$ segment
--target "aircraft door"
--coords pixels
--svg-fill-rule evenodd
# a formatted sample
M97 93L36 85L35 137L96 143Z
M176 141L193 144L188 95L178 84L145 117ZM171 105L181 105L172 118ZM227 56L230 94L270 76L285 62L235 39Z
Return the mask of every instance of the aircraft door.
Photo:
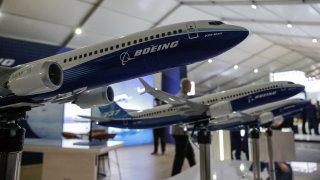
M189 40L190 39L198 38L198 31L196 27L196 24L193 22L191 22L189 23L186 24Z

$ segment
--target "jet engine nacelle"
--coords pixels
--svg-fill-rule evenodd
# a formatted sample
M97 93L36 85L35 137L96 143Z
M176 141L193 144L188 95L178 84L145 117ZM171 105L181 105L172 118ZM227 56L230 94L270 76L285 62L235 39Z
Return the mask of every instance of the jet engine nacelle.
M51 92L60 88L63 82L63 70L59 64L55 62L51 61L44 62L40 62L32 64L27 65L17 70L11 74L7 82L6 87L13 93L18 96L25 96L38 94L43 93Z
M212 118L215 118L221 116L227 115L233 112L231 104L229 101L224 101L217 103L210 106L209 109L209 113Z
M108 86L106 87L101 87L89 90L86 91L80 94L73 103L84 109L87 108L91 108L89 107L95 106L107 104L113 101L114 99L114 92L112 88L113 87Z
M261 126L262 125L266 124L274 120L274 116L273 113L269 112L265 112L261 114L260 114L259 118Z

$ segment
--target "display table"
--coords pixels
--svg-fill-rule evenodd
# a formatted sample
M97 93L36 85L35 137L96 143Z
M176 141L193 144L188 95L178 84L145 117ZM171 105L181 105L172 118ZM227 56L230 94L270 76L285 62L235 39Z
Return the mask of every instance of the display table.
M58 140L36 139L26 139L25 141L24 152L36 152L43 153L43 158L42 179L45 180L97 180L97 171L99 155L104 154L110 151L115 150L123 146L123 142L115 141L111 141L100 143L99 144L95 143L90 144L87 140Z

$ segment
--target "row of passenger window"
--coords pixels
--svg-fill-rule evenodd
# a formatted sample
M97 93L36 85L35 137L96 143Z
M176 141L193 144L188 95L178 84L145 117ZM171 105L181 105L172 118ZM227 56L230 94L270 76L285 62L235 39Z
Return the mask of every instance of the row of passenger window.
M222 97L221 100L225 100L227 99L236 97L246 95L250 93L254 93L259 92L266 90L268 90L278 87L278 85L272 85L274 86L265 87L267 88L262 88L257 90L253 90L248 92L244 92L236 94L229 96ZM214 99L207 101L207 103L210 103L218 101L218 99Z
M119 44L112 46L109 48L107 47L103 49L92 51L94 52L85 53L82 55L71 57L67 59L64 59L64 63L70 62L74 60L85 58L88 56L97 55L99 51L101 53L111 51L115 48L116 49L117 49L121 46ZM182 33L182 29L178 29L180 30L173 30L171 33L170 31L166 33L162 33L160 36L160 34L152 35L149 37L145 37L144 40L145 41L151 40L162 37L169 36L172 34ZM127 43L123 43L122 42L121 47L126 47L126 45L129 46L132 44L137 44L139 41L139 43L143 42L143 38L139 38L139 40L128 41Z
M162 111L158 111L156 112L145 114L143 114L139 116L137 116L138 118L152 115L160 114L161 112ZM176 110L177 109L172 108L170 109L168 109L168 112ZM165 114L166 110L162 110L163 114L164 112Z

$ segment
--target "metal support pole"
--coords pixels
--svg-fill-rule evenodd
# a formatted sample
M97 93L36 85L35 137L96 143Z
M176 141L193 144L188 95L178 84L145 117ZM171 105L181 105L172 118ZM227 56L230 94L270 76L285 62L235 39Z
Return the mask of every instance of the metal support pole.
M200 179L203 180L209 180L211 176L210 159L210 152L211 136L211 132L206 129L201 129L198 133L198 140L197 138L200 148Z
M259 142L260 132L258 128L252 128L250 132L250 137L252 140L252 152L253 166L253 170L254 180L260 180L260 164L259 147Z
M275 180L275 174L274 163L273 154L272 137L272 131L269 127L266 132L267 138L268 153L269 159L269 169L268 167L269 173L269 179L271 180Z
M20 175L20 168L22 152L24 141L25 133L25 129L22 128L15 123L4 123L0 122L0 179L3 180L18 180Z

